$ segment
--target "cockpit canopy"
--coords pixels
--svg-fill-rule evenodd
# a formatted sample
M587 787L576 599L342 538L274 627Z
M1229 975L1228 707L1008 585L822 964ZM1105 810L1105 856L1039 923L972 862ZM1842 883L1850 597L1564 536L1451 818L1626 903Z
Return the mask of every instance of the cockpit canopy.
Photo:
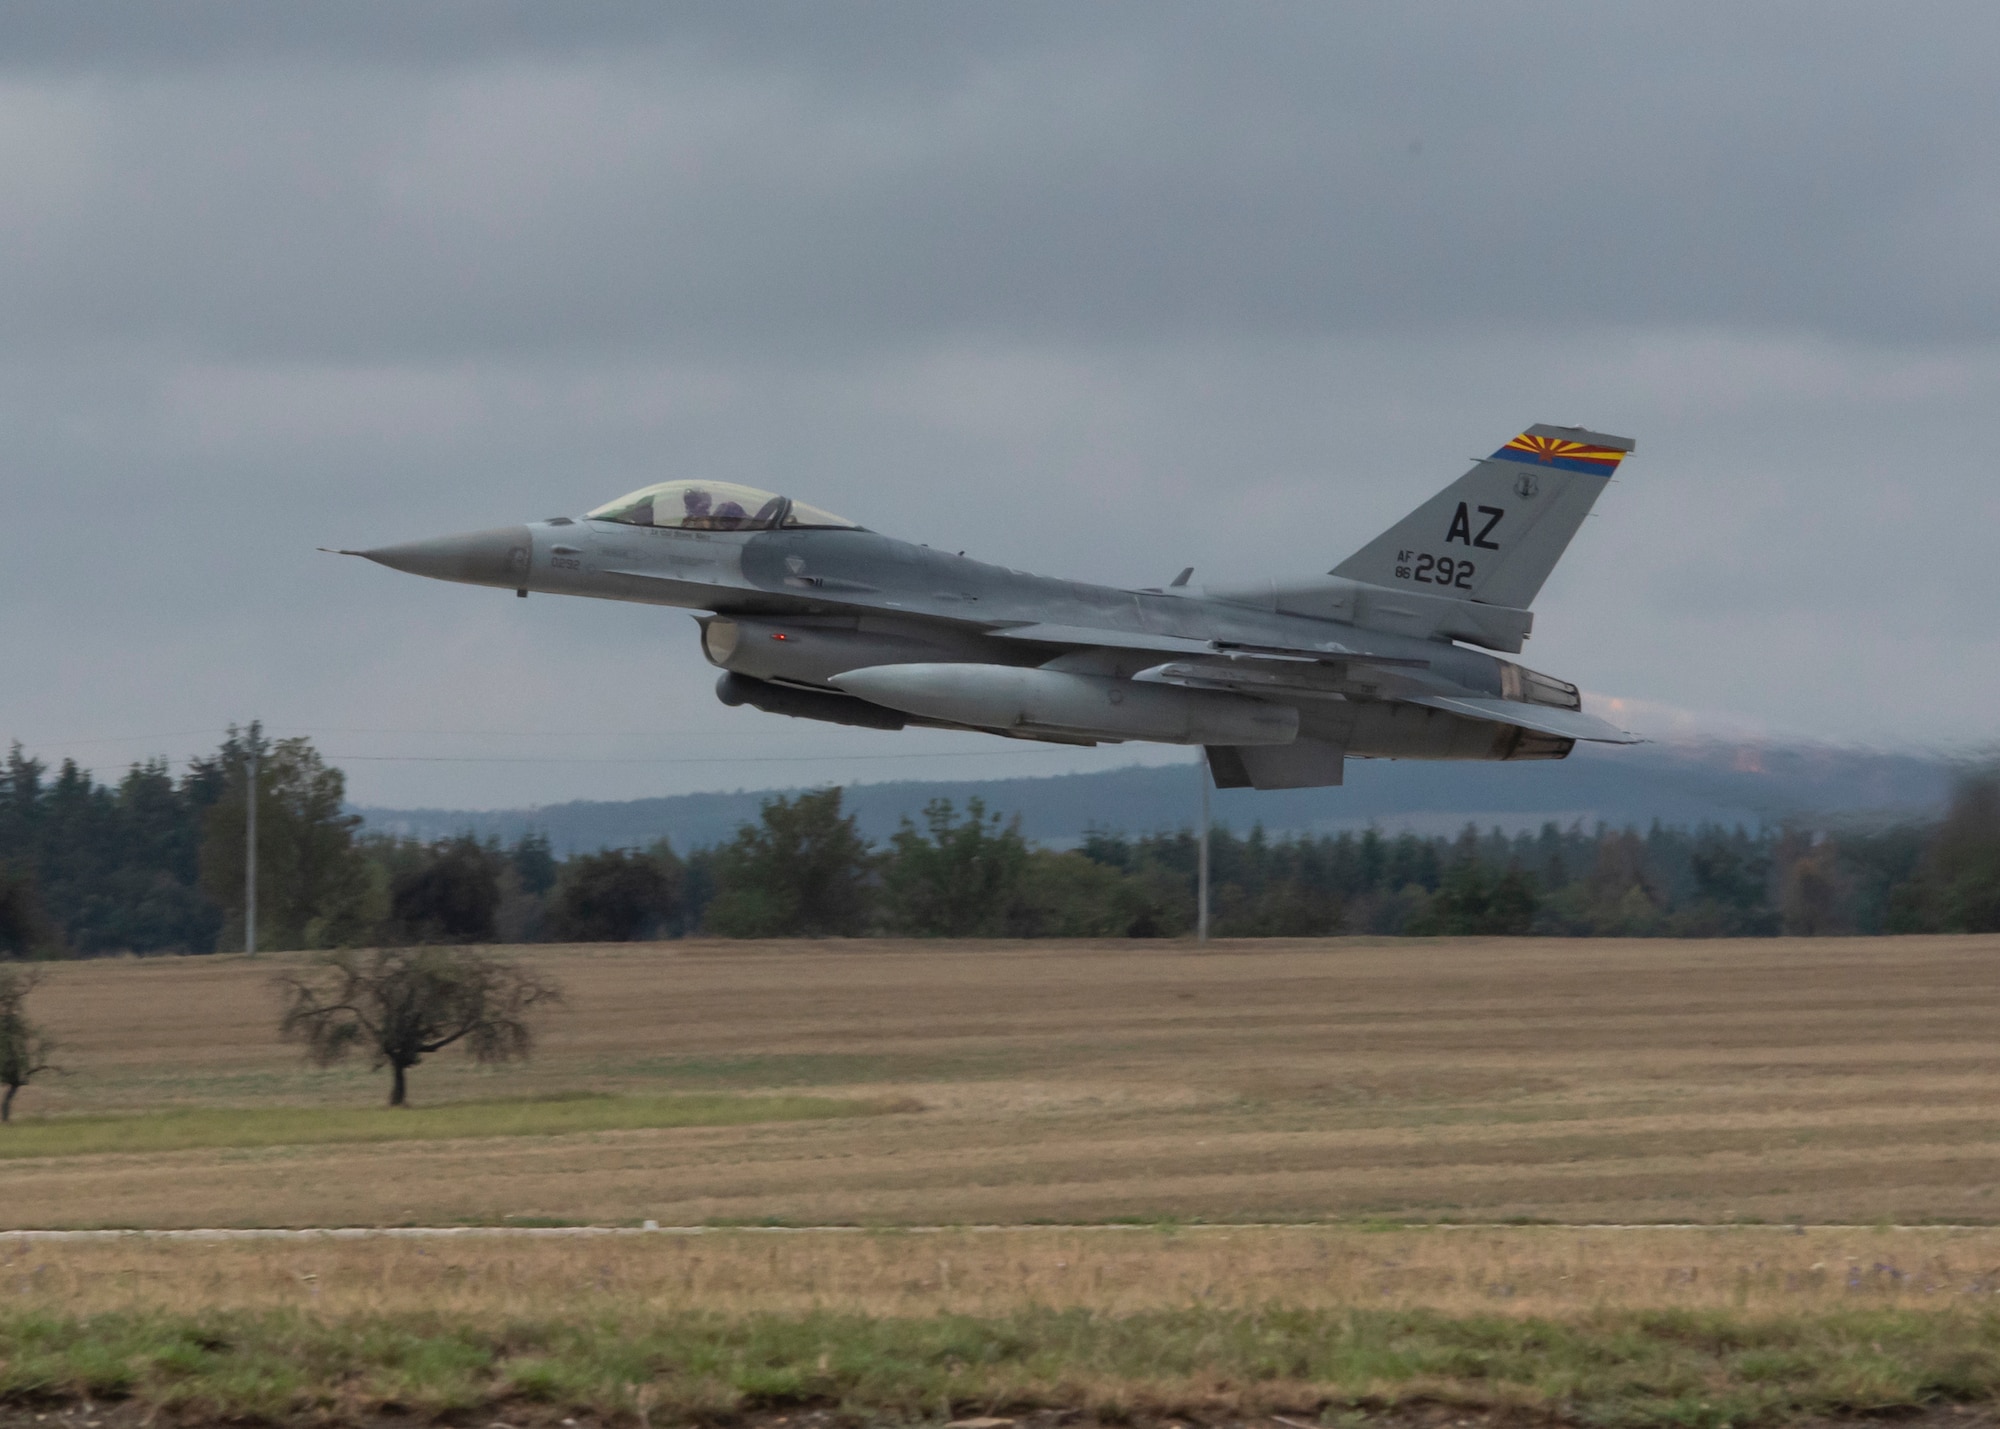
M859 529L855 523L825 511L776 494L728 482L676 481L647 486L587 513L586 519L616 522L621 524L694 530Z

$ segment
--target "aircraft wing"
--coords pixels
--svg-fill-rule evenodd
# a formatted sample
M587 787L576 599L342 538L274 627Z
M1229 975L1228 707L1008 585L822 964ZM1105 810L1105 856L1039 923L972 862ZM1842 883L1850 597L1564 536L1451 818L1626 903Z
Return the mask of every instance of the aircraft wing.
M1137 680L1278 697L1330 698L1351 695L1344 676L1333 676L1320 661L1232 650L1222 659L1165 662L1139 674ZM1563 738L1622 744L1642 742L1639 738L1583 711L1452 691L1422 688L1423 676L1406 676L1373 685L1373 698L1422 706L1469 718L1505 724ZM1371 664L1364 658L1348 663Z
M1502 723L1563 738L1618 744L1634 744L1644 742L1640 737L1619 729L1607 721L1582 711L1487 697L1420 694L1400 697L1406 702L1472 718Z
M993 637L1038 643L1112 649L1152 651L1184 655L1210 655L1237 652L1296 660L1300 659L1419 668L1427 667L1428 661L1403 657L1372 655L1331 641L1315 646L1278 646L1045 623L989 629Z
M1191 655L1213 653L1215 646L1208 640L1169 635L1044 623L1032 623L991 629L988 633L994 637L1035 643L1120 649L1132 649Z

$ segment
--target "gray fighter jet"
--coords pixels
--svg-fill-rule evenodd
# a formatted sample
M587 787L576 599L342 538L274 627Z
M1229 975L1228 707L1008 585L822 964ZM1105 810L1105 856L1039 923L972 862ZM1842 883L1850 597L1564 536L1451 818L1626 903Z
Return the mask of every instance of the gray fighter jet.
M1186 569L1166 588L1122 589L1031 575L881 535L797 499L728 483L678 480L647 487L583 515L349 553L413 574L514 590L623 600L697 610L703 653L723 671L716 690L724 704L874 729L947 728L1084 746L1133 740L1204 746L1216 786L1276 789L1340 784L1346 757L1481 760L1563 759L1578 740L1631 744L1635 737L1582 710L1577 687L1484 652L1518 653L1532 628L1532 601L1633 441L1580 429L1534 425L1323 577L1196 590Z

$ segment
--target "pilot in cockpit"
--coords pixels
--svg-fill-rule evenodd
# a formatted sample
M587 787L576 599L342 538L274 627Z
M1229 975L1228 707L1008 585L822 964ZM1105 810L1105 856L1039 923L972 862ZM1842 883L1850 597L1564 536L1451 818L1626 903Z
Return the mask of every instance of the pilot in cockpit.
M702 531L762 531L784 529L856 529L853 523L817 508L797 503L775 494L731 482L665 482L637 491L588 513L588 519L631 525Z

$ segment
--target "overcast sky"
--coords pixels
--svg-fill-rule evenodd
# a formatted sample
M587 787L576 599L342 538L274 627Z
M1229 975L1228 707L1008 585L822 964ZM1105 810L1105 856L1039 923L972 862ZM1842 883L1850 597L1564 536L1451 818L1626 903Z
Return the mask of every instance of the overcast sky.
M1531 421L1575 422L1639 443L1540 599L1528 663L1574 681L1654 734L1751 730L1873 744L1988 744L2000 730L2000 13L1990 5L1678 4L716 3L14 4L0 16L0 735L115 775L131 757L208 749L232 719L315 736L364 803L485 806L837 780L1052 772L1129 762L1132 748L1072 754L963 735L850 731L720 707L685 613L442 585L319 553L579 511L649 481L696 475L780 489L884 531L1028 569L1137 585L1323 571Z

